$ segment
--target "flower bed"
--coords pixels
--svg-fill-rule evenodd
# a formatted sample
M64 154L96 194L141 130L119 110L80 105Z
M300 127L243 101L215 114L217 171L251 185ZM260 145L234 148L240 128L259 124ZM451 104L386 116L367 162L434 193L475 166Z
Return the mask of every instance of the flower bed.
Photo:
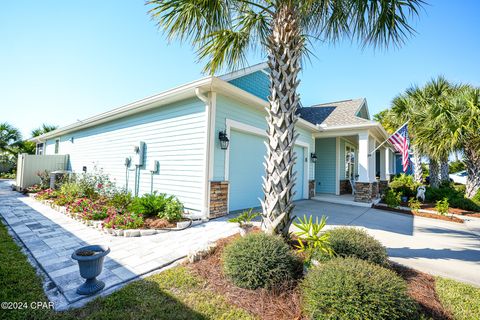
M407 207L400 207L394 208L388 207L386 204L380 203L372 206L373 208L383 210L399 213L406 214L423 217L446 221L458 223L464 223L463 219L453 216L449 216L441 215L433 211L421 209L416 212Z
M134 197L128 192L116 188L115 184L109 180L108 176L101 173L83 174L64 181L58 190L46 189L45 184L35 186L29 189L34 198L50 206L56 210L88 225L100 229L109 234L120 236L132 237L155 234L161 232L184 229L192 225L193 221L185 217L183 204L175 197L157 193L147 194L140 197Z

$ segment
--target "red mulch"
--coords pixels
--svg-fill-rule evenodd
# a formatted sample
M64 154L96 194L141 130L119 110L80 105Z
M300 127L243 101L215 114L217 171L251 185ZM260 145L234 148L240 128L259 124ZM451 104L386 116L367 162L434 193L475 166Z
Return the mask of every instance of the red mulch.
M176 227L176 223L171 223L167 221L169 220L157 218L148 218L144 220L144 228L147 229L155 229L170 228L174 228Z
M389 211L406 214L436 219L441 220L458 223L464 223L464 220L453 216L447 216L436 214L431 213L415 212L413 211L394 208L387 207L385 206L373 205L373 208L383 210Z
M479 212L469 211L463 209L455 208L449 208L449 213L452 214L462 215L474 217L480 217L480 213ZM435 211L435 204L431 203L426 203L422 205L422 209Z
M224 275L222 269L221 257L224 247L234 239L239 237L239 235L235 235L218 241L217 246L211 254L205 258L188 266L193 272L206 280L208 288L223 296L232 304L247 311L251 314L265 320L300 319L307 319L301 315L301 300L299 288L295 286L278 289L273 293L264 289L252 290L240 288L232 284ZM435 278L428 274L393 263L391 268L398 273L401 277L407 281L409 295L418 303L425 314L435 320L452 320L453 318L450 312L444 309L435 290Z
M411 297L418 302L422 310L427 316L437 320L449 320L453 319L453 315L443 307L441 302L436 292L435 279L433 276L395 263L391 263L391 268L407 281L408 287L408 292Z

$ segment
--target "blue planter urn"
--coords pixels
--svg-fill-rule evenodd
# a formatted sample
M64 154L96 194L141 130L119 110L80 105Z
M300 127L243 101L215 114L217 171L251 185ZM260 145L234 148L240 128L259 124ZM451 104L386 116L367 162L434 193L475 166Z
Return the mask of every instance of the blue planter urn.
M85 283L78 287L76 292L81 295L91 295L96 293L105 287L105 283L96 279L97 276L101 274L103 267L104 257L110 252L110 248L106 246L96 245L90 245L78 249L73 252L72 259L77 260L81 277L86 279Z

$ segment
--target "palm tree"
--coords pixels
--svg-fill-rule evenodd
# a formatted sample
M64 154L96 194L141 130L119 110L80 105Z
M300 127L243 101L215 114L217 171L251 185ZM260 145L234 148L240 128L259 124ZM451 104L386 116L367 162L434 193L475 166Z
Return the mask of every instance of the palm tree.
M480 99L480 89L467 86L462 86L459 93L454 99L452 115L454 115L451 122L445 124L446 129L451 133L451 137L450 142L453 149L463 151L466 168L468 174L467 178L465 195L468 199L473 197L480 191Z
M301 60L308 53L307 44L309 40L320 40L324 42L335 42L343 38L356 39L364 45L382 46L402 44L413 31L408 21L410 17L417 16L423 0L255 0L240 0L236 1L216 0L151 0L147 3L152 6L150 13L170 39L188 40L197 48L200 59L207 59L205 70L211 74L225 66L232 68L245 62L247 53L252 49L261 48L263 52L267 53L270 72L270 105L267 109L267 127L268 139L267 143L266 170L263 186L265 196L262 203L264 228L267 233L280 233L287 237L293 218L291 214L293 207L293 188L295 184L295 176L293 170L296 159L293 146L297 137L294 126L297 120L296 110L299 104L299 96L297 90L299 83L298 75L301 70Z
M41 135L52 131L57 129L59 127L56 125L51 125L43 123L40 127L32 130L31 133L32 137L37 137Z
M430 158L430 185L437 188L441 182L449 182L448 167L448 157L454 150L451 144L451 133L447 125L452 122L455 115L452 108L452 100L459 90L459 86L449 83L444 77L440 76L435 79L433 79L426 84L424 88L425 97L424 97L426 108L421 111L417 110L417 116L423 125L419 126L417 133L420 140ZM440 174L440 182L438 179Z
M19 130L7 122L2 122L4 123L0 123L0 153L8 153L13 154L15 149L18 145L21 140L22 136Z

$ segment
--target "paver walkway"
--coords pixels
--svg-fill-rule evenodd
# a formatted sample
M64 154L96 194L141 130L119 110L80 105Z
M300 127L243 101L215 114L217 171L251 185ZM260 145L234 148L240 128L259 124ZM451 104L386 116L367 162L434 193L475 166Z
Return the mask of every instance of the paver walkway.
M83 299L84 297L76 294L76 288L84 281L79 274L77 262L70 258L74 249L84 245L95 244L108 245L111 249L111 253L106 258L103 273L97 278L107 283L104 291L169 264L187 255L190 251L204 246L211 242L236 233L238 229L235 224L229 223L224 219L218 219L183 230L136 238L115 237L84 225L34 200L11 190L10 185L7 181L0 181L0 214L21 241L28 249L40 266L48 275L66 299L66 305L55 305L59 309L63 309L69 305Z
M298 216L309 215L320 216L324 215L328 216L327 226L332 227L346 225L364 228L386 247L391 260L425 272L454 279L475 285L480 287L480 218L467 218L464 224L455 223L391 212L376 209L329 203L311 200L297 201L294 213Z

